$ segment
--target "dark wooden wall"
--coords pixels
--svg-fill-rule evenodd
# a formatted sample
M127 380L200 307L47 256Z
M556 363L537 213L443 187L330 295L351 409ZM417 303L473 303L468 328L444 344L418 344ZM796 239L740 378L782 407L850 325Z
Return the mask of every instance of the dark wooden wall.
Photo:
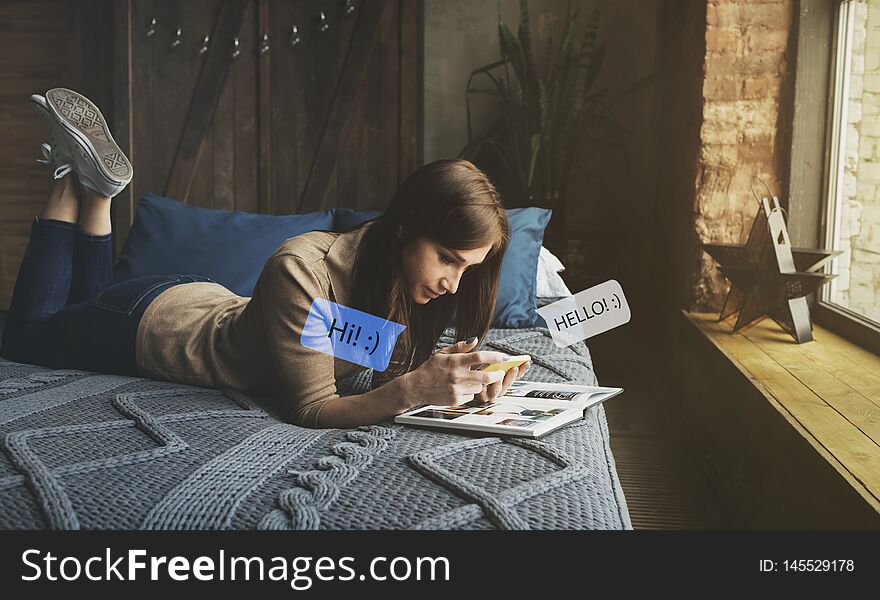
M154 191L197 206L278 214L302 213L338 206L357 208L384 208L400 182L421 163L418 127L420 3L410 0L354 1L355 12L345 16L344 3L318 0L249 0L238 32L240 56L232 60L229 47L212 38L207 54L197 52L204 36L212 34L225 1L228 11L231 0L193 0L184 3L154 0L125 0L114 3L115 54L117 79L115 88L117 137L130 151L135 171L134 183L113 205L118 249L132 220L137 198ZM193 162L183 131L200 112L212 109L212 104L193 104L201 73L214 52L221 53L228 67L214 107L213 118L195 152L199 159ZM296 25L302 42L292 48L289 42L291 26ZM318 31L318 12L324 11L328 30ZM178 27L182 30L181 44L172 49L170 44ZM152 18L157 20L156 33L149 37L144 34ZM259 53L263 34L268 34L268 52Z
M34 162L46 137L45 126L28 104L30 94L61 86L79 90L95 101L109 120L115 138L131 157L135 170L133 184L114 199L112 209L116 252L122 247L135 214L137 199L151 191L198 206L276 214L302 213L338 206L366 209L384 209L400 182L421 164L421 0L353 0L354 12L345 16L343 0L5 0L0 3L0 311L7 309L33 217L41 212L51 182L48 170ZM236 59L212 39L207 54L198 53L203 36L213 34L221 7L246 4L238 35L240 54ZM202 104L193 100L204 67L214 51L224 56L226 73L214 103ZM213 106L212 117L194 149L182 147L185 129ZM302 42L292 48L289 42L291 26L296 25ZM318 32L318 12L324 11L328 30ZM263 32L268 34L269 52L259 52ZM170 48L177 27L183 31L180 45ZM155 35L145 36L152 18L157 20Z
M80 90L101 106L108 118L112 116L111 90L110 31L104 24L109 13L109 1L44 0L4 0L0 5L0 310L7 309L33 218L41 213L51 182L50 170L34 161L40 157L40 144L48 139L43 121L31 109L29 98L32 93L45 93L50 87L70 87Z

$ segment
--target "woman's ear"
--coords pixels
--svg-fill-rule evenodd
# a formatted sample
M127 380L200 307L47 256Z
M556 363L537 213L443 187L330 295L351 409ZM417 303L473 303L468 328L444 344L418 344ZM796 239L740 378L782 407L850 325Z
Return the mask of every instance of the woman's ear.
M395 229L394 235L399 239L412 238L412 230L415 216L411 213L405 215Z

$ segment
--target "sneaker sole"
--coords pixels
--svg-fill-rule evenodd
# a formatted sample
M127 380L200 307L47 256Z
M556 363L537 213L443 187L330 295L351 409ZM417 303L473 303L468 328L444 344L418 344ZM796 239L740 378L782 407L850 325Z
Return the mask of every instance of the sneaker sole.
M105 119L100 111L91 101L74 91L63 88L53 88L46 93L45 98L54 116L63 127L81 142L88 151L98 174L109 184L117 186L128 185L133 175L133 169L129 161L111 135Z

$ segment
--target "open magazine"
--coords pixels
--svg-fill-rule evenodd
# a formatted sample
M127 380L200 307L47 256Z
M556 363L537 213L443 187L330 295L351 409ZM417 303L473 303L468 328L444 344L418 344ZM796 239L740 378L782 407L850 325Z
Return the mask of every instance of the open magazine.
M622 392L622 388L587 386L568 383L543 383L520 380L512 383L507 392L492 402L484 404L476 400L457 406L422 405L397 416L395 422L414 425L486 432L507 435L537 438L583 417L586 409Z

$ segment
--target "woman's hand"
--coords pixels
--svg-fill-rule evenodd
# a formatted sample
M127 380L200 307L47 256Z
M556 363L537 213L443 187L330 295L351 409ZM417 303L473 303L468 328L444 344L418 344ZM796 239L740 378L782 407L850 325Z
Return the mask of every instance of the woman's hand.
M483 403L488 403L494 401L507 392L511 384L523 376L530 366L531 362L527 362L513 368L507 370L502 381L485 386L480 393L475 395L475 399Z
M486 372L472 368L482 364L500 362L506 358L505 353L490 351L469 352L479 341L473 338L470 343L463 341L438 351L417 368L399 378L405 389L407 408L418 405L429 404L452 406L463 404L472 400L491 385L500 385L506 374L500 371Z

